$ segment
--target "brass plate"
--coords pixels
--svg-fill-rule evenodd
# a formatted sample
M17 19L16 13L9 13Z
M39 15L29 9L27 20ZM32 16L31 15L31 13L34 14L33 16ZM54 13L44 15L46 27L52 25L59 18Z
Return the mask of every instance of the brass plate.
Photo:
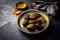
M50 22L48 17L45 12L39 11L40 10L31 9L29 10L27 10L23 12L18 16L17 23L19 29L25 33L32 34L37 34L42 32L48 28L49 24L49 22ZM46 20L46 24L45 28L39 31L33 32L29 32L25 30L25 29L21 27L20 22L21 18L23 18L23 16L27 13L29 12L37 12L42 15L45 19Z

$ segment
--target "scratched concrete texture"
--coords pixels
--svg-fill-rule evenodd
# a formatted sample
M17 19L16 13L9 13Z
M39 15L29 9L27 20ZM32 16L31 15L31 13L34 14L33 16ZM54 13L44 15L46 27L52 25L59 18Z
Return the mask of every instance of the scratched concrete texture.
M60 18L59 20L60 17L58 13L58 16L55 18L54 18L50 16L49 15L50 21L50 25L47 30L46 30L42 33L34 35L24 34L26 33L21 32L18 28L16 24L16 21L18 16L14 15L11 10L11 9L15 7L15 4L18 2L22 2L20 1L26 2L29 7L31 3L36 1L40 1L38 0L0 0L0 40L60 40ZM43 0L46 1L50 1L48 0ZM49 0L51 1L53 0L51 0ZM55 1L57 0L54 0ZM59 1L58 0L58 2L59 2Z

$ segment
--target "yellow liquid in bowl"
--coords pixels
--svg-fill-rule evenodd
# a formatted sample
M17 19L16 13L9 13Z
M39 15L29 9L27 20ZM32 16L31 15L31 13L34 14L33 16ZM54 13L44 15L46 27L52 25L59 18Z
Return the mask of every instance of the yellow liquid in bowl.
M26 7L26 3L20 3L22 4L18 4L17 7L17 8L22 9Z

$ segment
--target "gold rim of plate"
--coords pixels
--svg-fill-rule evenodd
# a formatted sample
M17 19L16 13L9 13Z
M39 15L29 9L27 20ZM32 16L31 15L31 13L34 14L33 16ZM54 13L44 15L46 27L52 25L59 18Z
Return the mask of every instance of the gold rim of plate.
M19 30L20 30L25 33L30 34L37 34L42 32L48 28L50 22L49 18L46 14L46 13L39 10L33 9L29 9L31 10L27 10L23 12L19 15L17 19L17 23ZM45 28L42 30L38 32L29 32L31 33L26 32L20 28L20 26L18 24L18 20L21 15L26 12L30 12L28 11L34 11L42 13L42 14L45 18L47 20L47 24Z

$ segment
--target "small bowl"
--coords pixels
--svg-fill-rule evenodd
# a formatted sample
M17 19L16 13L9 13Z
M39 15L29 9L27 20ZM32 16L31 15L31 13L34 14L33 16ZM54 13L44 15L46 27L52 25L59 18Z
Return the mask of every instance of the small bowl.
M25 33L30 34L37 34L42 32L48 28L49 24L49 21L50 23L48 16L45 14L46 13L38 10L32 9L28 10L27 10L23 12L18 16L17 23L19 29ZM20 24L21 20L20 22L21 18L23 18L23 16L27 13L29 12L37 12L43 16L45 18L46 22L46 26L44 27L45 28L39 31L33 32L26 31L24 27L23 29Z
M24 2L20 2L16 3L16 6L17 10L23 10L27 9L27 4Z

